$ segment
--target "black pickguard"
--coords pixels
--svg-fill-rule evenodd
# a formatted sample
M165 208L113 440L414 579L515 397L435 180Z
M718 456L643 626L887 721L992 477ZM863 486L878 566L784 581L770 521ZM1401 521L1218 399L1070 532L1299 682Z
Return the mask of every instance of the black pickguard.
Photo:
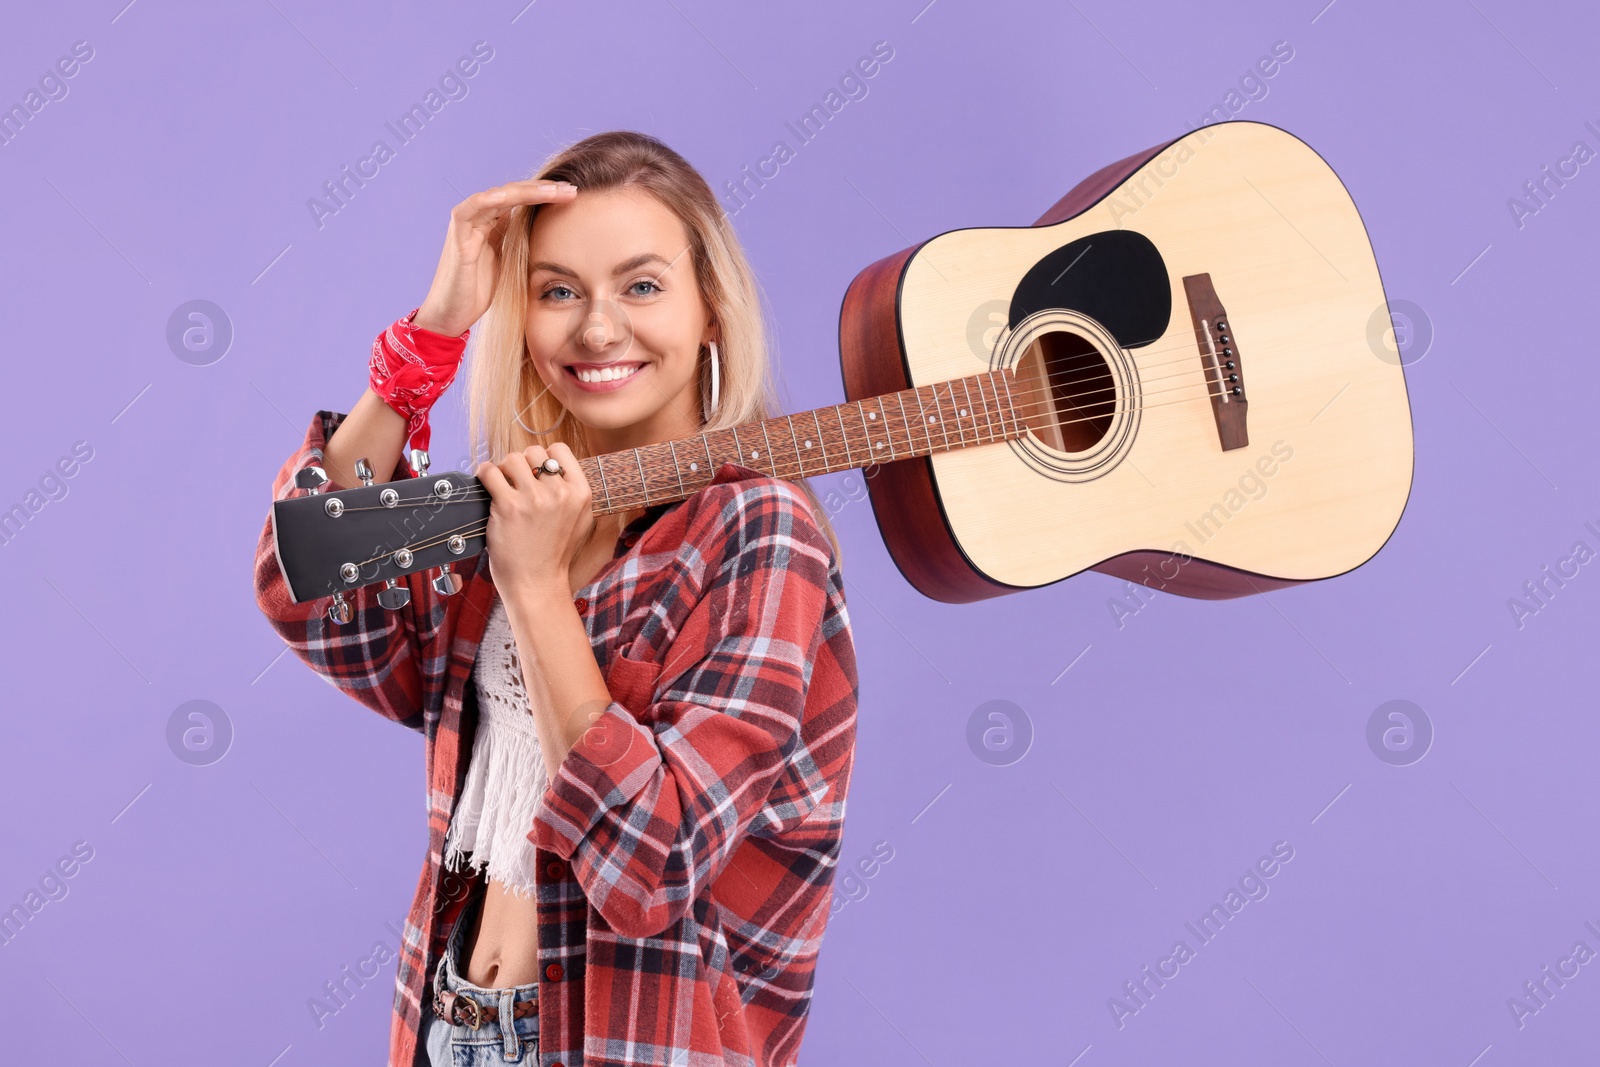
M1143 235L1132 231L1110 230L1080 238L1046 255L1020 280L1012 297L1008 323L1013 329L1029 315L1045 309L1060 308L1080 312L1103 324L1124 348L1136 348L1151 343L1166 332L1172 311L1172 295L1166 265L1155 245Z

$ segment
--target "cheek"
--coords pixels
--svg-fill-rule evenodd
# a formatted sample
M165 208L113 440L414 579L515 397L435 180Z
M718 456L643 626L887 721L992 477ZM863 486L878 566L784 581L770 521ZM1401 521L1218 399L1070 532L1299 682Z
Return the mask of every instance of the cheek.
M673 321L654 323L643 322L636 319L634 325L634 344L645 354L657 363L657 371L665 378L675 382L682 382L693 377L698 357L697 343L698 337L690 327Z

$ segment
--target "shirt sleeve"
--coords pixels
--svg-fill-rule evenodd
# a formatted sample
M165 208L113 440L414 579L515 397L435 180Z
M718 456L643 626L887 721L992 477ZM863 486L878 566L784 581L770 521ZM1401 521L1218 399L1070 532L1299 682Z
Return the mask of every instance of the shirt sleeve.
M390 720L423 733L424 708L431 691L442 691L446 666L446 611L441 598L431 587L424 572L400 579L412 595L408 606L391 612L375 600L383 584L361 587L344 594L353 611L350 623L336 624L327 617L328 597L294 604L278 563L270 513L259 537L254 564L254 584L257 606L290 649L324 680ZM309 494L295 485L295 472L310 464L321 465L327 441L347 415L321 410L312 418L301 446L283 463L272 484L274 501ZM409 477L409 468L399 460L391 481ZM321 491L331 492L349 488L330 480Z
M619 652L606 674L613 699L571 748L546 787L529 840L569 861L585 895L615 932L627 937L652 937L674 924L717 877L742 839L751 834L774 835L804 819L828 791L829 781L807 750L803 720L828 604L831 546L796 487L777 478L717 483L705 490L685 540L703 548L702 593L658 666ZM636 719L624 702L646 712Z

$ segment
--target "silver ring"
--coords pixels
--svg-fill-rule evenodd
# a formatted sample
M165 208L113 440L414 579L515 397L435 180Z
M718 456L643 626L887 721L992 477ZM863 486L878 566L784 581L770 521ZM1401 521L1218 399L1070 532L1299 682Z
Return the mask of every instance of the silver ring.
M547 457L537 468L537 473L543 473L555 475L559 475L563 472L559 463L556 459Z

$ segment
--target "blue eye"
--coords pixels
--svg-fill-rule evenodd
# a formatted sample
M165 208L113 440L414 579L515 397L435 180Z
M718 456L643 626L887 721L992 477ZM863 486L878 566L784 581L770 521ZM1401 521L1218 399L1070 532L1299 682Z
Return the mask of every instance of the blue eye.
M572 291L564 285L554 285L547 289L541 294L540 299L543 300L558 290L564 290L570 293Z
M647 279L642 279L632 284L630 289L640 285L644 285L649 286L657 292L662 291L660 286L654 281ZM636 294L639 295L648 295L646 294Z

